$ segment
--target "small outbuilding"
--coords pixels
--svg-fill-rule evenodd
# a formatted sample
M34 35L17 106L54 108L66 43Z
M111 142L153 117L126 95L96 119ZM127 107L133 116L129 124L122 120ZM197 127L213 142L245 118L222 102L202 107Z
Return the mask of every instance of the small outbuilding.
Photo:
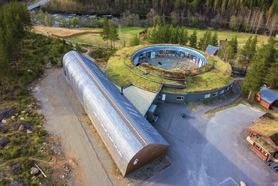
M277 109L278 107L278 91L274 90L271 89L266 87L262 87L258 93L257 93L256 97L259 102L264 108L269 109Z
M205 53L209 55L216 55L219 49L220 48L212 45L208 45L206 49Z
M271 167L276 171L278 171L278 118L275 116L268 113L258 119L254 121L247 131L248 131L247 141L251 144L251 149L258 157L264 161Z

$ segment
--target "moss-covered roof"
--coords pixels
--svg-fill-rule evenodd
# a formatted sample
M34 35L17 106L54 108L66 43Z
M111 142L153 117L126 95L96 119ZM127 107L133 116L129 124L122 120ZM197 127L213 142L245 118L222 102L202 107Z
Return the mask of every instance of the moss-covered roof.
M255 121L253 125L249 127L249 131L250 130L264 136L269 137L275 137L278 132L278 118L275 116L267 114L262 117L261 117Z
M160 90L163 84L180 84L181 82L176 81L167 79L157 75L157 71L154 69L146 69L142 66L135 66L131 61L131 57L134 52L142 48L151 45L140 45L133 47L127 47L120 50L116 52L116 54L109 59L106 72L110 79L120 86L125 86L131 84L138 87L149 91L156 92ZM231 68L229 64L224 62L217 57L213 56L208 58L208 63L214 61L215 63L214 68L211 70L186 79L186 89L181 89L167 88L166 92L185 93L190 92L194 92L203 91L221 88L226 85L232 81L231 74Z

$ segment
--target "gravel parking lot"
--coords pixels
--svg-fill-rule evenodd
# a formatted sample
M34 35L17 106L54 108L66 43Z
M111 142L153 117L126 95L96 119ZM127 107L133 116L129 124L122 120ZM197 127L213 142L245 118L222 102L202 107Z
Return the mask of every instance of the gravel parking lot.
M241 104L237 106L218 112L213 116L209 118L201 110L206 110L201 108L193 109L198 111L193 111L188 109L185 105L168 104L164 104L159 106L160 117L155 125L156 127L168 141L170 144L169 155L172 165L158 174L144 182L145 185L198 185L202 186L213 185L237 185L242 180L248 185L272 185L278 181L278 176L274 173L260 160L249 150L245 141L244 134L245 129L251 124L249 123L264 113L251 107ZM185 112L186 118L182 117Z

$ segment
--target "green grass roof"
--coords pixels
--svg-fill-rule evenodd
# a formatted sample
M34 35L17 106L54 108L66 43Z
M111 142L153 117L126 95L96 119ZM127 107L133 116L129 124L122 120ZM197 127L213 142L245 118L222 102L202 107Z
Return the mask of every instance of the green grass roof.
M136 86L149 91L156 92L161 89L162 84L178 84L181 83L176 81L165 79L156 75L155 70L148 69L148 73L146 73L146 68L139 66L134 66L131 61L131 57L134 52L142 48L151 45L140 45L133 47L128 47L118 50L114 56L109 59L106 72L110 79L120 86L124 86L130 84L132 84ZM214 67L211 71L205 72L193 77L186 77L186 81L187 87L183 89L164 88L164 91L168 92L181 93L202 91L220 88L224 86L232 81L231 74L231 68L229 64L224 62L217 57L213 56L208 58L208 63L215 63Z

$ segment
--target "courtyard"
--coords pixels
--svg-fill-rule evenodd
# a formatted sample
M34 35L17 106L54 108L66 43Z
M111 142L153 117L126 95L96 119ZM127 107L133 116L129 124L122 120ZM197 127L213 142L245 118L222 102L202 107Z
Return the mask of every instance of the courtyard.
M201 105L193 109L191 109L185 105L181 105L164 103L159 106L159 118L154 125L166 139L170 145L168 156L171 162L171 166L144 182L145 185L223 185L238 185L239 181L244 181L248 185L271 185L278 181L277 175L273 172L254 154L249 150L245 138L245 129L251 124L249 123L264 113L248 105L239 104L237 106L215 113L212 117L204 113L208 110L207 106Z

